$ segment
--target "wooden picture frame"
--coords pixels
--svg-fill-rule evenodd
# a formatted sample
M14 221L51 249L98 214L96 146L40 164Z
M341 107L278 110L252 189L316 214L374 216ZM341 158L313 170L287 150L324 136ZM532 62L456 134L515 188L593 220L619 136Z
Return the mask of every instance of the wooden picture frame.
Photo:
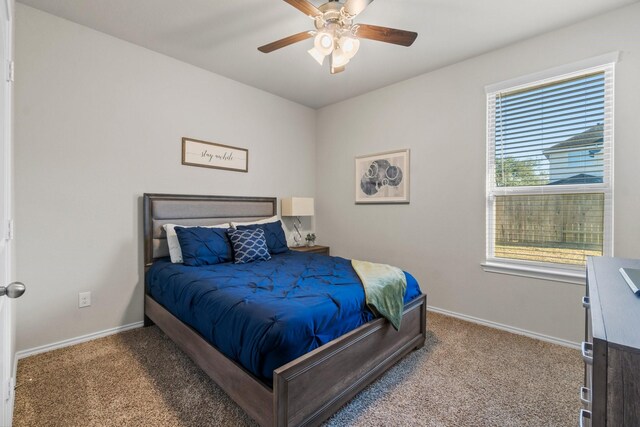
M248 149L183 137L182 140L182 164L190 166L203 167L240 172L248 172Z
M410 149L397 150L355 157L355 204L385 204L394 203L407 204L411 201L409 197L410 165Z

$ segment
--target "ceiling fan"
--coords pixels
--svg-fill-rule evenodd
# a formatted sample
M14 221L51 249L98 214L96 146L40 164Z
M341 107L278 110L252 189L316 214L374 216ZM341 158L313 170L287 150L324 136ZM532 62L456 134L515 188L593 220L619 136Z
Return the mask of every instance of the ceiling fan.
M305 31L259 47L258 50L264 53L268 53L306 39L314 37L314 46L308 52L321 66L326 56L330 57L330 70L332 74L342 72L350 59L354 57L359 48L361 38L385 42L405 46L411 46L418 34L414 32L365 24L353 24L353 19L367 7L373 0L347 0L341 3L337 0L330 0L318 8L307 0L283 0L314 19L316 30Z

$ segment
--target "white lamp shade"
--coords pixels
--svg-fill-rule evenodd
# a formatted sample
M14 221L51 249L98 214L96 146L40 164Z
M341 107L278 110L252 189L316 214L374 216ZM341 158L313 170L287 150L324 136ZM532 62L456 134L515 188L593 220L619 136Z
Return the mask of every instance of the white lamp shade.
M358 50L360 46L360 41L354 37L344 36L340 38L338 43L341 49L345 56L350 59L354 57Z
M314 46L321 54L326 55L330 54L334 48L334 41L332 35L328 33L324 32L318 32L314 40Z
M281 216L314 216L314 198L292 197L289 198L283 198L281 201Z
M310 55L312 57L322 66L325 58L325 55L324 55L314 47L307 51Z
M332 55L332 59L331 66L335 68L337 68L344 67L349 61L349 57L343 53L341 49L338 48L333 51Z

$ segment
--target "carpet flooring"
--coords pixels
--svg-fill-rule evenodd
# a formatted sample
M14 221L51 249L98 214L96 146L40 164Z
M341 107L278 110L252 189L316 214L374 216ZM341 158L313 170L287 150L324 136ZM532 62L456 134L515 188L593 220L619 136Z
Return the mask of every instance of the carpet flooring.
M429 312L427 341L424 348L410 354L357 396L326 422L327 426L576 426L579 407L578 390L582 380L582 365L578 351L435 314ZM255 426L254 422L155 326L130 331L19 360L14 419L14 426L159 426Z

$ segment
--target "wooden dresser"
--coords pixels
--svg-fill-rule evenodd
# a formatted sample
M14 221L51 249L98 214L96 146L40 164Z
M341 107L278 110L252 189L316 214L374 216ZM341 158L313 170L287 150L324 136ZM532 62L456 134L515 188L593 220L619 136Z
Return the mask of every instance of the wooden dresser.
M605 257L590 257L587 261L587 293L582 302L586 310L586 321L585 340L582 344L582 356L585 362L584 386L580 389L580 398L584 407L580 410L579 426L606 426L640 426L640 298L633 293L619 272L619 267L640 268L640 260Z

